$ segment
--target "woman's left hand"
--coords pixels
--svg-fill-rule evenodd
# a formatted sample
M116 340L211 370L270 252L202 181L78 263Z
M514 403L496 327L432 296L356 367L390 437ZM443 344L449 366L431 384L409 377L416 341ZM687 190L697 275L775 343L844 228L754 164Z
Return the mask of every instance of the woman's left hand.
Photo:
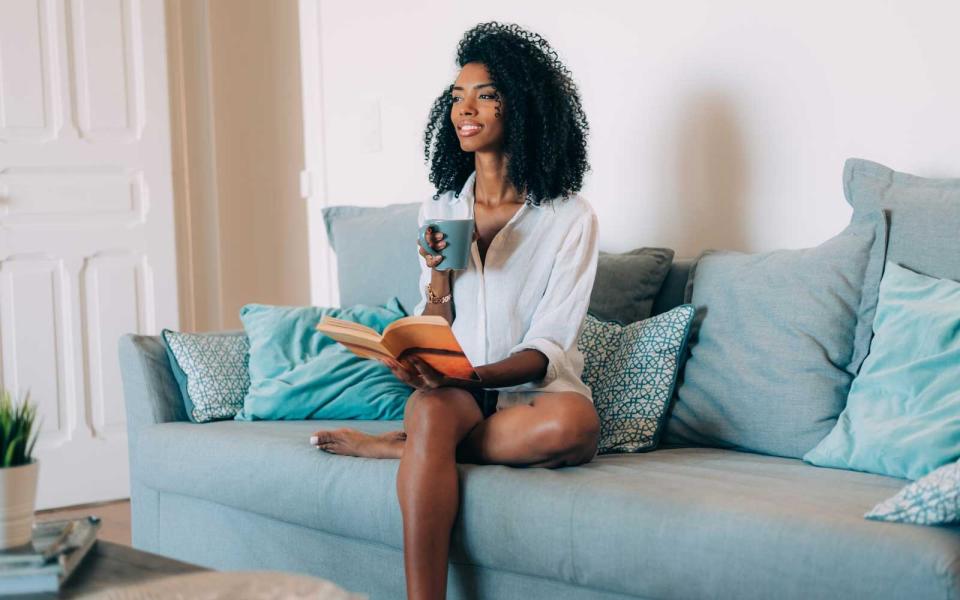
M470 388L479 385L475 381L449 377L438 371L421 358L416 356L412 356L404 360L409 364L419 373L424 389L435 389L441 387L453 387Z

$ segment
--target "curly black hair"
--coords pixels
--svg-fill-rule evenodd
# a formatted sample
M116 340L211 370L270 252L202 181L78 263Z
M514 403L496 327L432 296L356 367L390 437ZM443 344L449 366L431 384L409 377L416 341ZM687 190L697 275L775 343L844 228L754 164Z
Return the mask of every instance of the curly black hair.
M477 62L485 65L498 92L508 103L504 118L504 151L507 158L507 177L519 191L527 190L527 202L536 205L580 190L584 174L588 169L586 142L588 124L572 74L560 61L557 54L544 38L517 25L490 22L479 24L466 32L458 45L456 63L461 68L468 63ZM437 190L435 199L448 190L458 193L475 167L474 154L462 150L450 117L453 83L433 102L425 132L425 161L430 163L430 180Z

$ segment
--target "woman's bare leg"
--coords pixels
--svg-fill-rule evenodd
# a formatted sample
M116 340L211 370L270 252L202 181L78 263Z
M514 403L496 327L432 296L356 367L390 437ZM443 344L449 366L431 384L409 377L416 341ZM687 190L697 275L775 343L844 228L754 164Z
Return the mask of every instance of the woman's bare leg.
M466 462L520 466L542 466L553 467L585 463L595 455L600 422L592 403L577 393L547 393L536 397L531 404L513 407L498 412L478 425L460 445L458 456ZM406 438L405 432L397 431L376 435L344 428L316 432L319 447L331 453L377 458L401 458Z
M397 476L397 489L403 520L403 535L407 598L411 600L441 599L445 597L450 538L459 505L459 484L456 466L456 449L461 440L484 419L472 395L459 388L439 388L414 392L408 403L404 422L407 435Z
M599 419L594 406L586 397L576 393L555 392L539 394L529 405L520 405L498 411L474 428L460 445L459 456L462 462L555 468L582 464L590 461L596 453L600 427Z

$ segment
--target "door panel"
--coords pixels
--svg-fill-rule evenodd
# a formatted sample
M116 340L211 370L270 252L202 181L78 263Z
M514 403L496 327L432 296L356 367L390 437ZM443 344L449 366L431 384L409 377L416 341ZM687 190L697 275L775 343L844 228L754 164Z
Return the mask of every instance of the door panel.
M163 0L5 0L0 3L0 383L19 398L27 392L39 404L43 422L38 448L40 466L39 509L127 497L129 493L125 416L117 354L117 340L125 333L155 334L160 327L178 327L164 12Z

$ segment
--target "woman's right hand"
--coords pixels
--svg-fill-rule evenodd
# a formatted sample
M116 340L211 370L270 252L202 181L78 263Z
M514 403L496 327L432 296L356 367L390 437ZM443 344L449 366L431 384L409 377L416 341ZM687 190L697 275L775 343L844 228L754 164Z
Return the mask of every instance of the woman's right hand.
M381 361L392 371L396 378L405 384L416 389L421 389L426 385L417 369L406 361L400 361L390 358L384 357Z
M426 230L426 237L431 249L438 252L448 245L443 239L444 235L442 232L436 231L432 226L428 226ZM419 253L424 259L428 267L435 269L443 259L442 255L435 255L431 254L422 247L419 238L417 244Z

